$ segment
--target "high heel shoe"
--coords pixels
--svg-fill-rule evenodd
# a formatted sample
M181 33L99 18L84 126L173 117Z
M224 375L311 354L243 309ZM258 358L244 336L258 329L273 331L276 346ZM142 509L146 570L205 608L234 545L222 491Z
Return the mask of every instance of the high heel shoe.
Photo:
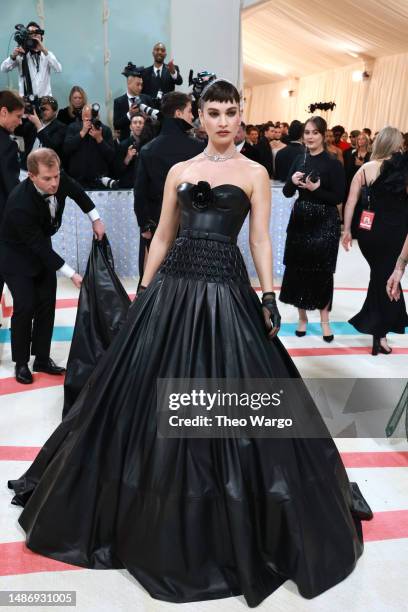
M302 331L299 331L298 329L296 330L295 331L295 335L298 337L303 337L306 335L307 331L306 330ZM308 321L307 319L305 320L300 319L299 321L299 325L301 323L306 323L307 326Z
M330 343L333 341L334 337L334 334L326 335L323 334L323 339L325 342ZM323 324L325 324L329 325L329 321L321 321L322 332L323 330Z
M391 347L389 350L385 349L381 344L380 339L381 338L373 337L373 342L371 355L375 356L379 353L389 355L392 351Z

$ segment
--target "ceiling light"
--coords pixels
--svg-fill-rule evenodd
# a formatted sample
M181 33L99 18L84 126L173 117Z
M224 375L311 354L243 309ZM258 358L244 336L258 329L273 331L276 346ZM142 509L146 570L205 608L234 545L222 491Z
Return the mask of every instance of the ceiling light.
M359 57L358 53L350 51L347 51L347 54L352 57L354 58L358 58Z
M352 75L352 79L354 82L358 82L363 80L363 72L359 70L355 71L353 71Z

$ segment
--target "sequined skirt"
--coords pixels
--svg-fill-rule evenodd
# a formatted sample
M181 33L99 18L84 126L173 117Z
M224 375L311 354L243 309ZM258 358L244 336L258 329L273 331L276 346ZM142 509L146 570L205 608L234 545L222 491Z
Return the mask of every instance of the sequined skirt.
M295 204L288 226L284 257L285 270L280 295L280 300L306 310L322 309L327 307L331 310L333 295L333 273L335 272L340 238L340 222L337 207L323 205L312 202L297 200Z
M340 221L337 208L333 206L327 206L313 202L297 200L295 204L288 224L284 258L284 265L311 272L318 271L335 272L340 236Z

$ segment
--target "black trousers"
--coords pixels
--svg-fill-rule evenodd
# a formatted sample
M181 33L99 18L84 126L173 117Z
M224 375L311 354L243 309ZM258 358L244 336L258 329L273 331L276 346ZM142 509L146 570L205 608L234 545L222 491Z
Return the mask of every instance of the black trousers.
M49 358L55 314L55 305L57 284L56 273L44 268L38 275L32 277L28 276L6 274L4 279L10 289L13 299L13 314L11 320L11 338L12 360L17 363L27 363L30 359L30 353L43 361Z

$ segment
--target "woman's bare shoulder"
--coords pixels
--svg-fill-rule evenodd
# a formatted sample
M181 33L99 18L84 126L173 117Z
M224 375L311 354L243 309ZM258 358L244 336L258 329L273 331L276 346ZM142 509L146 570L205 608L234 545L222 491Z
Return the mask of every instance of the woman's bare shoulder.
M242 165L243 172L246 172L248 177L249 176L253 177L253 179L266 178L269 180L269 176L267 171L265 167L257 162L252 160L241 154L238 159L238 160Z
M169 178L177 180L182 178L185 172L198 163L200 163L200 155L185 161L179 162L173 165L170 170L168 174Z

